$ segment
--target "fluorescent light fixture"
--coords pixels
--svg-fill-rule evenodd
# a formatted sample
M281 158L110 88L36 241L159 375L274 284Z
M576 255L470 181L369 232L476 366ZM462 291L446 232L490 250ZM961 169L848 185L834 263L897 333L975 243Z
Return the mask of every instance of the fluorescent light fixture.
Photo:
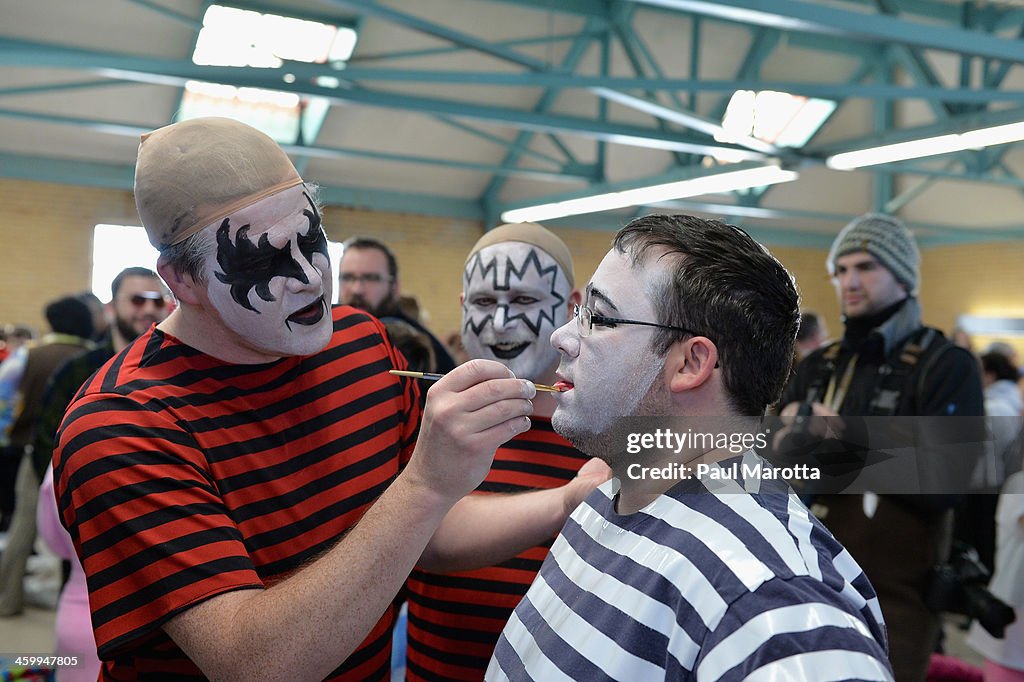
M795 171L784 169L776 165L768 165L716 173L673 182L587 196L509 210L502 213L501 220L511 223L541 221L562 217L657 203L674 199L733 191L771 185L794 180L799 176Z
M1024 140L1024 121L974 130L958 134L948 134L835 154L826 159L826 165L832 169L847 170L874 165L955 152Z
M714 136L717 141L739 143L751 137L779 147L801 147L815 134L836 108L837 104L833 101L794 95L784 92L767 90L763 91L737 90L731 98L721 124L722 131Z

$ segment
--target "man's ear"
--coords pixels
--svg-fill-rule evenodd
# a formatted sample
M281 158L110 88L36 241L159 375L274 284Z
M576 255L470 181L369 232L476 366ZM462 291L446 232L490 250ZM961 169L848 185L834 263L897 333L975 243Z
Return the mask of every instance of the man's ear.
M574 306L582 304L582 295L579 289L575 288L570 293L567 304L567 319L571 319L574 311Z
M157 260L157 272L164 281L176 299L181 303L196 305L201 301L198 295L199 284L190 275L180 272L166 261L162 254Z
M697 336L678 341L670 348L666 356L666 370L669 374L668 381L670 390L675 393L699 388L710 380L718 363L717 346L706 337Z
M459 299L460 307L464 305L465 295L464 291L460 292Z

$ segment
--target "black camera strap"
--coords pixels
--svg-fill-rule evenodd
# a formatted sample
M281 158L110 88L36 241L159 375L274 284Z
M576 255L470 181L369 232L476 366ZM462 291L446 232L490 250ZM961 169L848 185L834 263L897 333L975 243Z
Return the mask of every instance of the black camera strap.
M924 378L928 370L943 352L952 346L938 330L930 327L922 327L907 338L897 353L878 367L877 378L871 400L864 416L893 416L899 407L901 398L908 387L912 386L916 396L921 397ZM854 354L844 365L841 378L838 363L841 346L841 341L835 341L825 349L819 369L809 386L807 396L819 399L838 413L841 409L854 374L858 355ZM910 381L916 371L918 381Z

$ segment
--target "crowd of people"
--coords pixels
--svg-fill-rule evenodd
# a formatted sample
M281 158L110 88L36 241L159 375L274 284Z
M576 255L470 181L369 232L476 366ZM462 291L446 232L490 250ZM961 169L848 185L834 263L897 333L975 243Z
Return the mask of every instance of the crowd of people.
M840 338L829 342L823 316L800 308L798 285L782 263L740 228L690 215L649 215L628 222L589 279L575 270L571 248L551 230L531 222L488 229L465 256L460 330L441 341L421 318L385 239L352 236L333 273L317 193L269 136L229 119L205 118L172 124L142 137L134 193L147 236L160 253L157 269L127 268L114 279L110 303L69 295L46 306L51 332L21 345L26 333L9 329L0 371L0 513L7 539L0 561L0 618L23 610L23 573L37 533L68 564L57 616L57 653L80 656L81 665L59 671L58 680L259 679L389 679L396 665L408 680L925 680L942 641L934 573L954 556L952 539L973 545L990 571L989 597L1023 613L1024 524L1019 371L1004 347L976 356L920 320L920 255L911 232L893 215L865 214L840 231L826 259L844 324ZM1000 638L982 617L967 640L984 656L986 680L1024 680L1024 626L1015 621ZM908 457L880 455L878 422L909 439ZM865 473L877 465L911 467L881 483Z

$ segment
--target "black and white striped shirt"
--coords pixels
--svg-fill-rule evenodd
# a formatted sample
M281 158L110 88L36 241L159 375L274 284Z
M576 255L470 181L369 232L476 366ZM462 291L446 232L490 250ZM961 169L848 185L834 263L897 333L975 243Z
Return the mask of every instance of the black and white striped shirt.
M783 481L741 478L732 481L684 479L637 514L617 515L611 481L601 486L570 516L535 581L505 628L487 672L487 680L789 680L891 680L884 628L876 594L854 559L808 511ZM722 467L764 464L754 453L718 463Z

